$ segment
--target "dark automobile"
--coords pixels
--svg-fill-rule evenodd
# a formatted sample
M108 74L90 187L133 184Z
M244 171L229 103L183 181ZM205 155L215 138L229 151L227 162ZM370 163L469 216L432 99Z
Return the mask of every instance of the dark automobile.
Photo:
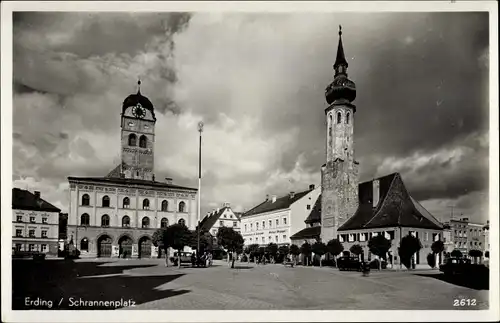
M190 252L180 252L180 264L187 263L191 264L192 262L191 257L192 253ZM175 252L173 257L170 257L170 261L176 266L178 265L178 252Z
M341 257L337 259L337 266L341 271L344 270L353 270L360 271L361 269L361 263L357 257Z
M467 274L472 270L474 265L471 264L471 260L466 258L448 258L444 264L440 265L439 269L442 272L446 275L462 275Z

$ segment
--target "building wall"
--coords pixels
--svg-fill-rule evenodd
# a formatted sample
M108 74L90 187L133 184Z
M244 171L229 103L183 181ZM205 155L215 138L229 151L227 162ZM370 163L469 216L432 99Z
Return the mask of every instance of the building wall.
M58 223L59 219L59 212L34 211L13 209L12 216L12 230L13 234L12 241L12 246L15 250L28 251L37 251L53 255L57 255L58 247L58 241L59 227ZM30 237L29 232L34 230L34 236ZM42 232L47 235L42 237Z
M290 236L304 228L304 221L309 215L321 191L320 186L311 191L295 202L287 209L283 209L270 212L242 217L241 222L242 234L245 240L245 245L256 244L266 245L271 242L279 244L291 244ZM271 220L271 225L268 224ZM262 224L264 221L264 228Z
M80 249L83 238L89 239L89 252L82 251L82 256L96 256L98 238L103 235L107 235L112 238L113 248L118 247L118 241L120 237L126 235L130 237L133 242L133 248L137 251L139 239L143 236L151 238L153 233L161 226L161 219L166 218L169 225L177 223L183 218L188 229L194 230L196 226L196 192L172 189L128 187L121 185L116 185L70 181L70 211L68 217L68 241L72 239L75 246ZM89 226L81 226L81 217L86 212L90 218ZM84 194L88 194L90 198L90 206L82 206L82 198ZM110 207L102 207L102 198L107 194L110 198ZM102 226L101 218L106 214L110 217L109 226ZM130 227L122 227L122 220L125 215L130 218ZM149 217L149 227L142 228L142 221L144 217ZM122 201L127 196L130 200L130 206L125 208ZM143 209L143 201L147 198L150 202L149 209ZM167 211L161 209L163 200L169 201ZM179 202L185 202L184 212L179 211ZM134 251L133 256L138 254Z
M241 221L242 233L245 245L257 244L266 245L271 242L277 243L281 244L286 243L290 243L291 229L291 223L293 222L290 209L277 210L277 211L242 217ZM275 236L278 235L278 241L275 241ZM276 220L278 220L279 225L276 227ZM265 224L264 228L261 226L263 221ZM269 221L273 224L270 228ZM270 241L269 237L271 237L271 241Z
M459 249L463 254L467 255L470 250L475 249L483 251L483 253L488 250L488 244L484 230L484 224L472 223L465 219L458 220L452 220L447 223L450 228L452 243L454 247L453 249Z
M229 227L233 228L236 232L241 232L241 224L240 220L234 213L230 207L229 207L222 213L220 217L210 230L211 234L215 237L220 227L224 226L225 227ZM220 210L214 210L217 212Z
M426 255L432 252L431 246L434 241L441 240L443 239L443 230L437 230L403 227L404 228L391 227L393 228L370 229L339 231L338 239L342 242L345 250L349 251L353 244L357 244L362 245L364 252L364 259L369 260L377 258L369 252L368 242L371 237L378 234L382 234L393 243L388 254L393 256L394 264L399 265L400 263L398 252L398 248L400 245L401 238L411 233L421 241L422 249L415 256L417 264L427 264ZM365 239L363 239L363 234L365 234Z

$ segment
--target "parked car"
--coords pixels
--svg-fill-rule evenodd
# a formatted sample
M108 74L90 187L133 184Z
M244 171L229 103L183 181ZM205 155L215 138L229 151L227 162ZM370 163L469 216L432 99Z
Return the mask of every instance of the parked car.
M191 259L192 253L190 252L180 252L180 260L181 264L186 263L192 264L191 263ZM178 259L179 261L178 252L175 252L173 257L170 257L170 261L176 266L178 265Z
M383 259L380 266L379 264L379 260L377 259L373 259L369 264L370 268L373 269L386 269L387 267L387 262L384 260Z
M439 267L440 271L447 275L453 276L454 275L461 275L468 274L471 270L473 265L471 264L471 260L466 258L459 258L453 257L455 258L450 258L446 259L446 262Z
M337 266L341 271L344 270L353 270L360 271L361 269L361 264L360 260L356 257L341 257L337 259Z

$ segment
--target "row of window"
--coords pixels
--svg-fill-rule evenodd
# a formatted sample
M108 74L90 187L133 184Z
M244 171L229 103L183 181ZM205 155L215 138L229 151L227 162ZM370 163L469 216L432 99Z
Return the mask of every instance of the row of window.
M29 244L28 246L28 250L24 250L27 251L36 251L47 252L48 250L48 248L47 244L43 244L39 245L35 244ZM22 251L23 249L23 244L15 244L15 250L18 251ZM38 247L39 246L41 247Z
M272 220L268 220L268 228L272 228L273 221ZM262 222L262 229L266 229L266 222L264 219ZM285 225L287 225L287 218L283 218L282 220L282 224ZM259 222L255 222L255 230L259 230ZM278 227L279 225L279 219L275 219L275 227ZM244 232L249 231L247 225L248 224L244 224ZM253 223L250 223L250 227L249 225L250 231L253 231Z
M336 123L339 124L342 122L342 116L341 112L337 112L337 114ZM350 113L348 112L347 111L346 116L345 123L348 124L350 123ZM333 120L333 116L331 113L330 115L330 123L331 125Z
M479 237L481 234L482 229L470 229L469 233L470 233L471 236L474 236ZM460 231L454 230L455 236L464 237L468 236L467 235L467 230L458 230Z
M137 136L133 133L128 136L128 145L131 146L136 146L137 144ZM147 148L147 138L145 135L141 135L139 138L139 147L142 148Z
M81 217L80 226L90 226L90 217L87 213L83 213ZM101 217L101 227L110 227L110 216L106 214ZM126 215L122 218L122 227L130 227L130 217ZM142 228L150 228L150 221L149 217L144 217L141 224ZM166 218L161 218L161 228L166 228L169 224L168 219ZM185 220L181 218L178 222L178 224L185 225Z
M249 241L250 244L254 243L261 244L265 244L266 242L266 237L256 237L254 241L250 236ZM279 238L277 234L274 238L276 239L273 242L273 237L271 236L268 237L268 243L274 242L275 243L280 243ZM287 236L285 235L282 236L282 241L280 242L286 242Z
M84 194L82 197L81 205L84 206L90 206L90 197L88 194ZM110 199L107 195L102 198L102 207L110 207ZM122 208L130 208L130 200L128 197L124 197L122 201ZM178 212L186 212L186 203L182 201L178 203ZM161 211L167 212L168 210L168 202L167 200L163 200L161 204ZM149 199L144 199L142 204L142 208L148 210L150 209L150 203Z
M220 220L222 221L219 221L219 226L222 227L224 226L224 221ZM233 227L237 227L237 221L233 221Z
M463 248L467 247L467 242L455 242L455 246L458 247L465 247ZM475 241L474 242L470 241L470 245L471 247L474 246L481 246L482 244L481 242Z
M20 222L20 223L24 222L23 217L22 215L18 215L17 217L16 215L16 222ZM43 216L41 224L47 224L48 222L48 218L44 217ZM29 220L30 223L36 223L36 217L30 217Z
M28 229L28 237L31 238L36 238L35 231L34 229L30 229L29 231ZM15 237L23 237L23 230L21 229L16 229ZM48 231L46 230L42 230L41 233L41 238L46 238L48 237L47 234Z

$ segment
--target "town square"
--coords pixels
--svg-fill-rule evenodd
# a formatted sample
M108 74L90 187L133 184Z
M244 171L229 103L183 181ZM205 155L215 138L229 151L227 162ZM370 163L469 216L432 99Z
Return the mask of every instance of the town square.
M128 310L438 310L494 312L497 280L491 278L498 263L498 201L491 199L499 183L491 180L493 129L490 123L494 102L490 101L491 23L488 10L444 12L198 12L194 11L164 12L13 12L12 187L8 189L9 218L6 227L13 231L8 244L13 311L62 310L100 310L122 312Z

